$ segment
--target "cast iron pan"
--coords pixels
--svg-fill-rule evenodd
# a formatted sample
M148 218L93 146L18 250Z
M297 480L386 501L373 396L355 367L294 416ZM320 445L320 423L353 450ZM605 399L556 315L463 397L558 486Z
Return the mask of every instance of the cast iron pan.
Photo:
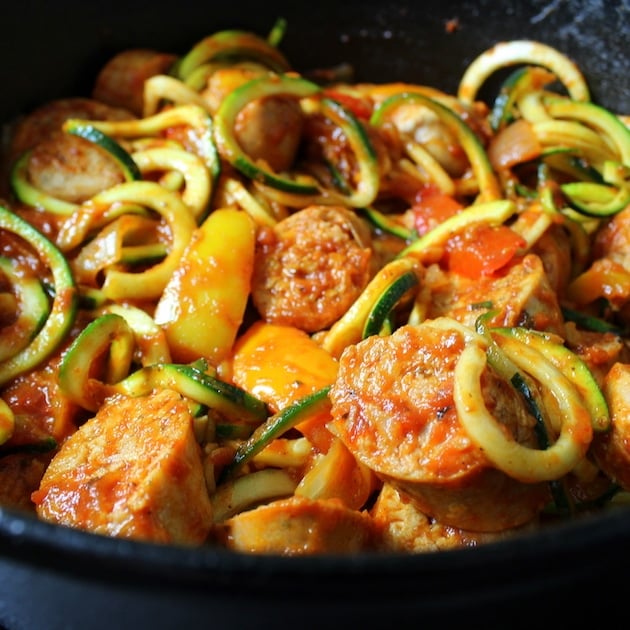
M345 627L405 624L505 628L596 623L599 628L625 606L625 577L630 559L630 513L623 508L477 548L413 556L328 556L308 558L255 557L211 549L168 548L100 537L43 523L19 513L0 509L0 623L9 630L53 629ZM226 2L172 1L88 3L76 0L45 3L23 0L2 18L0 119L4 121L50 98L88 94L96 72L112 54L128 47L148 47L182 54L201 38L221 28L246 28L265 34L278 16L288 18L289 28L281 48L299 71L349 62L355 66L357 80L419 82L453 91L467 63L495 41L531 37L555 46L572 56L586 73L595 99L618 113L630 113L630 81L627 54L630 8L627 0L533 0L527 3L424 1L325 0L305 2L232 0ZM458 28L449 34L446 21L457 20Z

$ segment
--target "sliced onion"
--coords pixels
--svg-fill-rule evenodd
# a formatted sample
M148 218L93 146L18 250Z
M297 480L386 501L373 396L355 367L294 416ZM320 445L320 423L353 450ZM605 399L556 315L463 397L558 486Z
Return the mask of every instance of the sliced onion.
M532 128L532 124L522 118L503 128L492 140L488 148L488 157L494 169L499 170L509 169L516 165L536 158L541 154L542 146Z

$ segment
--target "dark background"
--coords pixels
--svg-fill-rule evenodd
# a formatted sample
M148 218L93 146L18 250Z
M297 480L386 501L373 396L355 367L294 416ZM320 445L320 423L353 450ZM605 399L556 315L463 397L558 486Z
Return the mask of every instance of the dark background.
M506 3L495 0L462 1L440 0L378 2L374 0L262 1L243 0L222 2L175 0L89 2L74 0L47 2L23 0L2 16L0 81L4 95L0 102L0 119L5 119L48 98L89 93L97 70L113 54L127 47L144 47L182 54L206 35L223 28L251 29L265 36L278 16L288 19L288 29L281 48L300 71L347 62L354 65L359 80L385 81L400 80L430 84L453 92L461 75L474 57L497 41L522 38L537 39L561 49L578 62L589 79L595 98L617 111L630 110L628 39L630 35L630 2L626 0L531 0ZM447 20L456 20L458 27L453 33L447 32Z

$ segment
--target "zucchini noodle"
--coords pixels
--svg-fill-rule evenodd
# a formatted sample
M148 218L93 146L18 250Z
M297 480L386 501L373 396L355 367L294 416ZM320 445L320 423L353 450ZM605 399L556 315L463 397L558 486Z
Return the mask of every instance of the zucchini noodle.
M497 70L508 66L521 63L543 66L554 72L566 88L573 99L580 101L590 101L590 93L585 80L580 70L570 58L555 49L540 42L521 40L510 41L497 44L477 57L467 68L460 81L458 92L458 97L465 102L472 102L486 79Z
M96 411L102 404L108 393L106 384L118 382L126 375L131 365L133 349L133 335L125 319L118 315L112 313L101 316L90 323L75 340L60 368L59 377L61 386L65 392L74 402L91 411ZM103 379L99 381L89 375L93 369L93 361L98 359L107 351L108 358L107 365L103 375Z
M78 205L47 194L31 185L27 177L26 170L30 154L27 150L15 163L13 167L12 180L12 186L15 194L22 202L30 206L40 208L58 215L70 215L77 210Z
M553 445L545 450L532 449L521 445L509 437L487 410L480 386L481 374L486 364L485 353L478 345L470 344L463 351L457 363L454 379L455 384L454 395L459 417L468 434L495 466L510 476L526 483L556 480L570 472L584 457L590 441L590 420L577 394L565 377L548 363L538 357L531 358L531 351L525 354L526 346L519 344L516 350L504 346L503 350L515 364L548 385L559 406L562 418L559 436Z
M35 367L48 356L62 343L74 321L76 315L77 299L76 285L68 263L59 250L42 234L24 220L7 209L0 206L0 227L13 233L30 243L50 270L55 288L55 295L46 320L36 335L26 347L0 362L0 384L6 383L14 377Z
M212 182L208 171L199 157L183 150L164 148L153 148L133 153L131 157L142 173L158 170L177 171L181 173L184 181L184 190L182 194L182 201L190 208L194 218L198 221L206 214L212 191Z
M106 206L124 202L135 203L154 210L163 217L171 231L171 240L169 252L164 259L149 269L141 273L126 272L113 268L106 269L102 289L105 296L113 300L128 298L151 299L161 295L195 229L195 221L189 209L178 196L151 182L133 182L122 184L110 189L93 198L92 203L97 207L101 205Z
M13 433L15 424L15 417L10 407L4 400L0 398L0 445L10 439Z
M391 96L379 105L372 116L371 121L375 126L379 126L390 111L400 105L409 102L417 102L433 111L444 124L455 134L468 157L479 187L479 202L488 202L498 199L500 195L499 185L491 168L486 154L477 138L455 112L438 101L417 93L406 93Z
M50 313L50 306L47 297L39 279L31 278L22 278L15 264L11 260L0 257L0 270L10 281L12 289L11 298L17 302L14 307L17 311L17 316L14 322L10 325L3 327L0 333L0 361L7 359L25 348L39 331Z
M181 105L194 104L204 109L208 108L207 104L197 91L176 78L166 75L156 75L146 80L144 86L144 107L143 114L144 118L157 114L164 101L177 105Z

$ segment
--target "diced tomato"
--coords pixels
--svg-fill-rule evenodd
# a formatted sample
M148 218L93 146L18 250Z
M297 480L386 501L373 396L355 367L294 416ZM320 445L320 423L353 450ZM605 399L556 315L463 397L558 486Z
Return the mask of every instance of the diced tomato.
M334 100L347 109L359 119L367 120L371 117L372 111L370 103L360 98L347 93L332 89L326 89L324 92L326 96Z
M450 196L442 193L433 188L424 188L419 191L417 195L412 209L414 214L415 229L420 236L432 229L450 217L458 213L464 207L457 200Z
M471 226L468 230L449 239L446 248L446 263L449 270L471 278L476 278L493 274L511 261L526 244L521 236L506 226L492 226L479 224Z

